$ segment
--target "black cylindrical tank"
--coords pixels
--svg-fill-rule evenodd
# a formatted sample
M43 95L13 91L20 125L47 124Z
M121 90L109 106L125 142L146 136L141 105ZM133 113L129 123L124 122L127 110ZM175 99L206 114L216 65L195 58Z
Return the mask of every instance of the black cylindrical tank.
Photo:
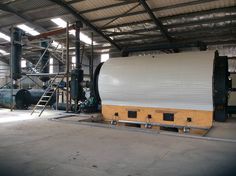
M37 104L44 92L44 90L40 89L33 89L29 90L23 89L13 89L13 104L14 108L19 109L27 109L30 105L34 105ZM11 89L0 89L0 106L6 108L11 108ZM55 93L49 102L48 105L53 105L56 101L56 96Z
M79 100L83 98L84 96L83 92L83 88L81 84L83 80L83 70L79 69L76 69L71 71L71 98L75 100L75 99Z
M32 89L28 90L31 95L31 104L33 104L33 105L37 104L40 99L44 93L45 91L46 90L38 89ZM55 93L49 102L48 105L51 105L49 106L53 105L56 101L56 96Z
M230 86L229 74L228 69L228 60L226 56L219 56L217 51L215 55L214 65L213 84L213 92L214 112L214 120L219 121L225 121L227 118L227 113L228 97L228 93Z
M31 104L31 95L28 90L22 89L13 89L13 106L18 109L27 109ZM0 106L6 108L11 108L11 89L0 89Z
M13 41L11 48L11 55L12 53L11 60L12 76L12 77L15 81L16 80L20 78L21 78L21 65L22 49L21 40L22 42L22 36L24 33L21 29L17 28L12 28L12 35L11 37Z

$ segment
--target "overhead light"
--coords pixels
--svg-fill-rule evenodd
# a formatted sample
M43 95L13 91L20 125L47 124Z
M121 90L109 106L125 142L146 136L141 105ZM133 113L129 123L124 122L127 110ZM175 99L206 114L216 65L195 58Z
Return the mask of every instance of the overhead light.
M7 41L10 41L10 37L5 34L1 32L0 33L0 38L1 38Z
M66 21L62 20L64 19L58 18L54 18L50 20L59 26L57 27L65 28L67 25ZM81 32L80 33L80 40L87 44L91 44L92 41L91 38ZM70 30L69 33L70 34L75 36L76 35L75 32L76 34L75 30ZM96 42L93 42L93 44L96 44Z
M63 19L59 18L54 18L50 20L59 26L59 27L64 28L68 25L67 24Z
M0 54L5 55L9 55L11 53L9 53L4 50L0 49Z
M21 24L16 26L23 30L27 33L29 33L31 35L35 36L41 34L39 32L28 26L24 24Z

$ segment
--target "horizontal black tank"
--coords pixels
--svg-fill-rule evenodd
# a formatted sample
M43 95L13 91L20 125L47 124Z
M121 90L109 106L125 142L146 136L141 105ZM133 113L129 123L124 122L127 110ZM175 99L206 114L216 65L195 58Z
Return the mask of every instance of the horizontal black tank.
M44 92L44 90L40 89L33 89L29 90L23 89L13 89L13 104L14 108L19 109L28 109L29 106L37 104ZM0 89L0 107L9 108L11 108L11 89ZM56 95L54 94L48 105L53 105L56 101Z

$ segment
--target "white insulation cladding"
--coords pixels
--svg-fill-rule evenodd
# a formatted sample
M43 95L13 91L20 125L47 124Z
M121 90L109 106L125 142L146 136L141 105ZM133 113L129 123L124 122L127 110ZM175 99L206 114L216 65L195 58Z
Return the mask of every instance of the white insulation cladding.
M189 52L173 54L150 55L144 56L127 57L113 58L104 63L100 72L98 84L100 97L103 105L134 106L144 107L165 108L201 110L213 111L213 76L214 52L204 51L199 52Z

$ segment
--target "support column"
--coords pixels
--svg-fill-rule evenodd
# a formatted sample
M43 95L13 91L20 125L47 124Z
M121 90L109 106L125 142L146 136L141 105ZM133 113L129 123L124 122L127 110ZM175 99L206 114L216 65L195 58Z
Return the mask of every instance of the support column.
M93 97L94 95L93 80L93 65L94 55L93 40L93 31L91 34L91 55L89 61L89 68L90 82L90 97Z
M71 98L74 100L75 104L75 111L77 111L77 107L78 103L79 100L83 100L84 98L84 94L82 85L81 85L83 80L84 74L82 69L81 68L80 50L80 29L82 26L82 24L79 20L78 22L77 20L75 29L76 31L76 44L75 42L76 50L76 67L75 69L71 71Z
M24 35L24 33L21 29L13 27L11 29L11 53L10 66L11 84L11 111L13 110L14 106L13 92L14 84L17 80L21 78L21 67L22 49L22 43L21 45L22 39L22 35Z

